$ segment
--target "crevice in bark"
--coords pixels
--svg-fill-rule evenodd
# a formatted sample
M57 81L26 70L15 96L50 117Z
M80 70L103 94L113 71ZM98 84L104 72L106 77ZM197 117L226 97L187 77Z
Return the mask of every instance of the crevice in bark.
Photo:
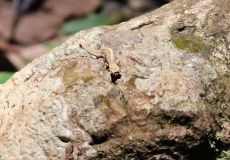
M67 137L61 136L57 136L62 142L67 143L71 141L71 139Z
M148 22L144 22L140 24L137 26L131 28L131 30L136 30L148 25L152 24L154 22L150 21L146 21Z
M206 138L200 144L190 150L188 155L187 160L195 160L193 159L200 160L215 160L221 152L222 144L221 142L214 139Z
M109 137L109 135L101 135L103 136L92 135L91 137L93 141L92 141L91 145L101 144L107 141Z

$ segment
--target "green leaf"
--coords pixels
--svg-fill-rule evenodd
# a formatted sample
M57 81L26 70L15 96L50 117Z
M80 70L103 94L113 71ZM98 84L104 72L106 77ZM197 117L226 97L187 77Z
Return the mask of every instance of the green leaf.
M15 72L0 72L0 84L5 83L14 73Z
M64 34L64 35L68 34L72 34L77 32L83 30L97 26L102 25L107 25L114 24L113 19L102 15L103 14L92 14L90 15L85 17L81 19L76 19L70 20L65 23L60 27L59 32L60 34Z

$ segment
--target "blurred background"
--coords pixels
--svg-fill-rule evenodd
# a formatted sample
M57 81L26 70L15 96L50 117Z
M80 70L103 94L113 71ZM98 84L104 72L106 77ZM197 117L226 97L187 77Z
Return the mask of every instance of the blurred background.
M53 48L59 45L66 40L70 36L81 30L87 29L95 26L116 24L129 19L151 11L173 0L0 0L0 84L3 83L13 75L13 73L23 68L23 67L34 59L46 53Z

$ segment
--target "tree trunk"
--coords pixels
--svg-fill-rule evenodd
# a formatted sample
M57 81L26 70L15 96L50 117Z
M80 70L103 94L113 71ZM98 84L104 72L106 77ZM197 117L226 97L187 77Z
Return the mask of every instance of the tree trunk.
M0 86L0 159L4 160L15 159L54 159L139 159L165 159L169 160L188 159L196 159L209 160L218 157L229 158L230 132L229 114L230 110L230 77L229 73L230 53L230 0L176 0L157 10L118 25L97 27L78 33L60 46L34 61L12 77L9 81ZM96 59L79 44L84 43L93 49L110 48L114 51L102 58ZM113 66L119 64L119 77L111 73Z

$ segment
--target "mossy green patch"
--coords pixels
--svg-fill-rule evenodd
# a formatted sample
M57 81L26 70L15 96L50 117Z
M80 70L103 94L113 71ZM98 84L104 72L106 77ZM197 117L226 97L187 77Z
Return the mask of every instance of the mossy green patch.
M135 81L137 77L138 76L134 76L130 78L126 84L129 88L137 89L136 88Z
M101 94L99 95L98 96L98 97L101 101L105 103L107 107L111 108L111 103L109 97L105 96Z
M66 84L71 83L69 82L73 80L71 79L75 79L76 75L75 73L74 75L74 69L77 65L77 62L70 62L69 64L68 62L68 67L66 67L66 68L63 75L63 82Z
M190 51L196 53L203 51L204 47L204 46L200 38L192 36L182 36L178 37L176 36L172 38L172 40L175 46L180 49L184 50L185 49Z
M128 117L130 117L130 111L131 113L130 108L128 105L128 101L125 96L124 92L121 90L119 90L120 100L124 108L126 113L127 113Z
M75 83L76 82L80 79L81 79L85 82L88 82L94 78L94 75L92 71L88 70L80 72L75 72L76 68L78 68L78 64L77 61L71 61L73 62L69 62L68 65L64 71L63 77L63 81L66 85L70 85Z
M96 97L94 98L99 100L97 101L101 101L99 102L101 106L102 107L99 107L101 111L102 113L103 111L103 115L104 115L108 118L109 118L117 113L115 109L113 107L113 101L111 101L111 97L110 99L108 95L105 95L107 96L100 94Z
M150 123L145 126L148 128L148 129L153 131L154 130L163 129L163 127L161 123L155 123L157 124L153 123L152 124Z
M124 107L126 107L128 103L128 101L125 97L124 92L121 90L119 90L120 99Z

